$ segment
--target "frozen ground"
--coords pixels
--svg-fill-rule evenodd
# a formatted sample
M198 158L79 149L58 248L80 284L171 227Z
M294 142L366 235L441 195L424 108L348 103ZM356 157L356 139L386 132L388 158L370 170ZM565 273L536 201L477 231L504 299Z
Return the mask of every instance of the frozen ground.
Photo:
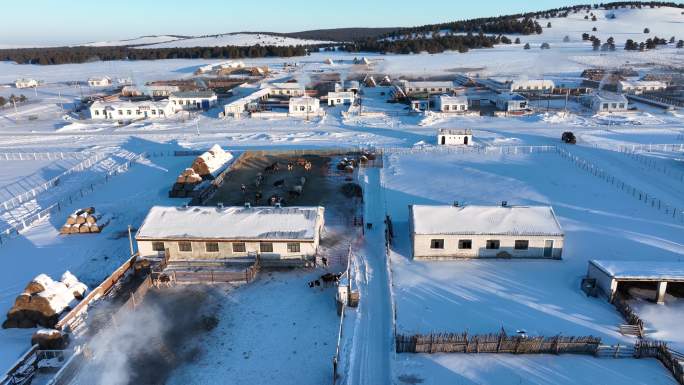
M377 183L381 175L370 175L367 218L379 224L383 214L377 204L385 201L396 225L397 244L392 257L400 328L405 331L464 330L484 332L523 329L532 334L594 334L611 343L632 342L615 331L622 319L605 300L587 298L578 288L589 258L681 260L684 249L683 227L553 154L506 156L434 155L420 153L389 158L382 176L386 188L384 197ZM568 149L632 184L674 204L684 204L684 183L613 150L625 145L656 143L684 143L683 115L640 106L644 111L607 118L592 116L575 103L565 115L556 101L548 112L521 118L461 117L438 119L403 115L404 106L385 103L382 87L364 94L365 111L389 112L384 118L342 118L338 107L321 120L218 120L216 110L187 119L140 123L124 126L63 118L75 99L98 91L64 84L98 75L132 78L137 85L152 80L187 78L200 66L221 60L167 60L139 62L99 62L44 67L0 62L0 83L10 83L22 76L46 81L34 91L0 87L0 96L23 92L31 101L26 105L0 110L0 149L5 152L76 151L125 151L165 154L177 149L206 149L216 143L230 150L320 148L347 146L411 147L415 144L433 144L437 128L472 127L478 146L557 145L562 131L574 131L579 145ZM305 272L277 273L254 286L238 289L225 306L224 322L206 342L206 353L192 366L178 368L178 383L193 377L199 384L221 376L254 383L259 365L267 361L278 383L319 383L328 381L336 329L332 292L316 293L298 284L308 278ZM366 69L349 64L357 54L317 53L307 57L286 59L300 64L295 73L275 76L293 76L305 81L317 72L339 72L342 78L368 72L418 76L448 76L464 72L483 76L577 78L585 67L632 64L642 70L681 62L681 52L668 47L642 53L620 50L623 38L641 39L639 31L648 26L657 36L684 35L677 14L661 18L649 14L638 20L618 14L617 21L551 20L553 26L545 35L521 37L524 42L551 41L552 50L524 50L518 44L459 54L380 55L364 54L375 62ZM401 384L418 375L426 383L497 384L512 378L523 384L586 383L610 374L617 384L631 379L644 384L672 383L658 362L647 360L596 360L584 357L442 356L393 356L385 334L374 332L391 320L391 308L383 299L383 261L377 234L371 233L364 248L362 302L348 336L349 378L384 384L389 377ZM67 268L94 287L128 256L127 224L137 225L153 204L182 204L165 196L170 183L191 158L155 157L117 177L61 212L89 205L114 218L100 235L60 237L57 232L66 214L47 219L0 246L0 258L12 264L0 273L0 314L4 313L29 279L41 272L58 276ZM454 200L470 203L540 203L553 205L568 236L563 261L471 261L434 264L414 262L407 257L406 217L408 203L450 203ZM682 344L677 322L683 314L678 302L661 307L644 303L637 306L647 322L650 336ZM0 369L8 366L27 348L31 330L1 330L0 335ZM0 163L0 185L12 184L27 176L49 177L56 170L42 161L23 163L20 170ZM600 34L615 35L618 52L592 52L590 45L576 40L596 23ZM683 155L679 152L647 153L660 166L681 170ZM246 59L248 65L282 66L283 58ZM287 325L282 314L297 318L296 325ZM336 61L333 66L322 63L330 56ZM572 42L561 43L565 33Z
M294 270L285 272L263 273L251 284L226 292L219 315L219 324L212 332L202 337L199 358L195 361L179 368L171 376L168 384L204 384L225 381L232 384L276 383L281 384L322 384L332 382L332 358L334 354L338 323L334 299L335 289L309 288L307 282L320 276L321 271L310 271Z
M447 384L470 385L496 384L525 385L582 385L605 384L674 385L678 383L662 368L662 364L654 359L631 360L625 359L599 359L591 357L566 355L557 356L537 355L520 356L483 354L475 355L422 354L418 355L400 354L394 362L394 383L400 385L420 384L429 385Z

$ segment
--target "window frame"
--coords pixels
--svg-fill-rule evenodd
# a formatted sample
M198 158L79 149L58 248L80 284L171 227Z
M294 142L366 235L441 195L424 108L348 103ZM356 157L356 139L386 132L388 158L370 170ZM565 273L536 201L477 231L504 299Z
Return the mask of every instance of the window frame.
M152 241L151 244L152 250L157 252L164 251L166 250L165 245L166 244L162 241ZM158 245L161 245L161 249L159 249Z
M288 253L300 253L301 251L301 244L298 242L288 242L287 245L287 249Z
M273 253L273 242L260 242L259 245L259 251L262 253Z
M245 242L232 242L232 252L235 253L245 253L246 251L246 246Z
M529 250L529 240L515 240L514 243L514 250ZM524 248L523 246L524 243Z
M500 249L500 240L495 240L491 239L493 240L486 240L486 247L484 247L488 250L496 250Z
M205 242L205 251L208 253L217 253L220 251L219 242ZM210 249L210 245L212 246L211 248L213 249L214 247L213 246L215 245L215 250L211 250Z
M179 252L192 252L192 242L188 241L178 241L177 244ZM183 246L188 246L187 249L188 250L184 250L185 247Z
M459 239L458 242L458 249L461 250L471 250L473 245L472 239Z
M443 250L445 247L444 242L445 244L444 239L431 239L430 242L430 249L441 250Z

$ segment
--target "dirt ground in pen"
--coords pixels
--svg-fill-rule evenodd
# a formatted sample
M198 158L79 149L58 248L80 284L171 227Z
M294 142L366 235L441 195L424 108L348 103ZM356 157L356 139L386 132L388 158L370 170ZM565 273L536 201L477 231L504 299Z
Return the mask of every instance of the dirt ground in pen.
M175 368L198 359L202 350L197 341L202 335L206 335L218 325L220 321L222 290L217 287L196 285L198 286L183 286L149 291L142 304L134 311L128 312L118 317L116 323L101 331L90 340L85 355L88 359L70 385L119 385L140 384L159 385L167 383L169 377Z
M347 247L360 230L358 226L354 227L355 220L360 225L362 201L360 197L351 197L343 192L343 186L356 183L356 173L346 173L337 169L337 165L344 156L332 156L313 154L305 155L285 154L265 154L257 152L248 152L231 168L224 181L212 198L204 204L215 205L222 203L226 206L233 205L242 205L246 202L258 206L269 206L269 197L276 195L284 199L283 206L323 206L325 210L325 229L321 239L321 249L318 256L325 256L332 265L346 266ZM306 178L300 195L288 193L296 186L301 184L301 177ZM265 169L275 163L279 164L279 170L268 173ZM305 170L297 161L311 162L311 170ZM263 179L257 188L256 181L259 174L263 175ZM261 191L262 198L258 200L254 197L257 191ZM292 170L288 170L288 162L293 164ZM246 187L243 194L242 185Z

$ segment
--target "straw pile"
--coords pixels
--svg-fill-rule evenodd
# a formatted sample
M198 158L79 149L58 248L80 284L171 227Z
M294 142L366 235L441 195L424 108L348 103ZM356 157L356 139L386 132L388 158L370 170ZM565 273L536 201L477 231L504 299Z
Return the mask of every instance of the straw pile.
M176 183L183 184L196 184L202 182L202 176L196 172L193 168L187 168L177 177Z
M197 157L192 165L192 169L198 174L203 177L209 177L213 179L234 156L229 152L224 151L218 144L212 146L210 150Z
M92 206L88 208L77 210L68 217L64 225L60 230L60 234L64 235L69 234L100 233L102 226L97 221L101 219L101 215L95 214L95 210Z
M68 335L63 333L58 330L52 329L39 329L32 335L31 342L32 345L38 345L40 350L62 350L66 348L68 344Z
M4 328L32 328L38 325L51 328L58 322L60 314L72 308L78 301L83 298L87 290L87 286L79 281L74 275L67 271L62 276L60 281L55 281L45 274L41 274L34 278L26 287L24 291L16 297L14 305L9 311L6 319L2 326Z

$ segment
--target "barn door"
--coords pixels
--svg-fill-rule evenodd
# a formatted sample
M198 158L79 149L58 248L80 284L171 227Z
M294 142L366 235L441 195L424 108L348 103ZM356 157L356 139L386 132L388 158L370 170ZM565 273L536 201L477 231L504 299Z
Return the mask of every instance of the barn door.
M544 253L544 257L548 258L552 257L554 242L553 240L546 240L545 242Z
M468 145L469 144L469 140L468 136L465 136L464 139L464 145Z
M443 136L441 138L441 145L445 145L446 143L446 138L447 137Z

